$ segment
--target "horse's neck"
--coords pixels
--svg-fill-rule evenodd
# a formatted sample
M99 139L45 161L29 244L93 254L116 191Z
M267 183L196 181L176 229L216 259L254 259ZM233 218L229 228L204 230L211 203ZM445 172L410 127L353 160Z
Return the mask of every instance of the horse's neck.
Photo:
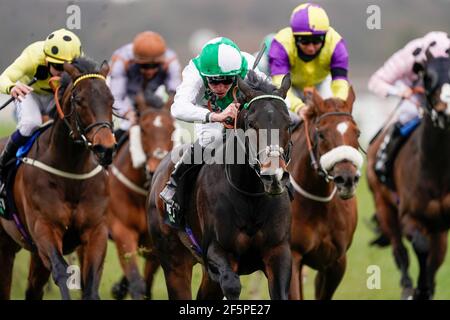
M429 116L423 118L423 124L419 129L419 144L420 164L421 168L420 173L426 173L428 177L431 175L441 178L446 174L448 175L450 171L449 169L450 163L450 130L448 129L443 130L434 126Z
M254 169L253 169L247 164L230 164L229 169L231 179L234 185L243 190L249 192L262 192L263 190L262 183L258 177Z
M130 150L130 144L129 140L123 144L114 159L114 164L122 173L126 175L126 177L130 179L138 185L143 186L145 182L146 178L144 168L145 167L135 168L133 166Z
M57 166L58 169L62 170L66 170L73 173L83 172L93 168L91 159L92 155L89 149L82 144L76 144L70 135L69 129L62 120L57 119L50 133L49 148L52 152L47 153L47 160L53 165Z

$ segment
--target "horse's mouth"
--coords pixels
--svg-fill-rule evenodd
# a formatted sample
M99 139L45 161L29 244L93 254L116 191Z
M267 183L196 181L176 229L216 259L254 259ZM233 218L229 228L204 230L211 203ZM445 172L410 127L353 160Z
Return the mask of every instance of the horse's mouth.
M287 172L283 172L281 179L278 175L262 175L261 178L262 182L263 182L265 194L266 193L270 195L279 195L283 193L286 189L286 185L288 181L289 177L289 175Z
M337 186L337 193L339 197L343 200L347 200L352 198L355 196L356 192L356 185L350 188L345 187L341 187Z

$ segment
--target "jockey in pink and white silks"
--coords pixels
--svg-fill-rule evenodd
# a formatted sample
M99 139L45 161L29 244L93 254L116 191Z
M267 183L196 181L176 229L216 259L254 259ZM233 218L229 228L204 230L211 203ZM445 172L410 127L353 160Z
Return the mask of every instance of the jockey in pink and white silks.
M425 102L423 94L415 93L412 88L421 84L417 82L420 81L417 71L417 66L426 62L426 51L429 50L433 57L443 57L448 56L448 49L450 46L450 39L447 33L436 31L427 33L424 37L415 39L411 41L404 47L391 56L371 77L368 84L369 90L382 97L393 96L399 96L401 100L393 117L384 140L377 154L377 160L375 166L375 171L382 182L386 182L389 169L393 162L396 154L407 139L410 132L420 123L420 114L418 106Z

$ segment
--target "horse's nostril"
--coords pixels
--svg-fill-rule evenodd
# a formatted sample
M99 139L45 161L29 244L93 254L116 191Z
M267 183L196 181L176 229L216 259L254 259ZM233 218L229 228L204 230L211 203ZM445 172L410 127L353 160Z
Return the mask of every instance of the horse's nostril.
M354 178L354 182L355 184L359 182L360 176L358 175L357 174Z
M337 176L333 178L335 179L334 180L335 184L339 185L343 185L345 183L345 179L341 176Z

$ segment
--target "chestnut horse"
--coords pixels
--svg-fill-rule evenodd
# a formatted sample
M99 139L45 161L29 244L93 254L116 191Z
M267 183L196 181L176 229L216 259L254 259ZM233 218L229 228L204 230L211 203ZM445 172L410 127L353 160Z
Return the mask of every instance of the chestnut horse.
M287 299L291 272L291 254L289 244L290 218L289 198L285 187L289 174L284 170L290 148L289 113L283 100L290 85L290 76L285 77L279 90L260 80L250 71L247 81L238 79L238 87L243 96L241 100L241 108L237 118L237 128L259 133L259 149L251 142L246 142L232 133L227 137L226 152L238 149L245 155L245 162L220 163L207 164L202 167L195 181L186 182L184 207L186 226L186 230L178 230L170 227L164 223L165 214L163 203L159 196L166 183L174 165L169 155L163 160L155 173L149 198L149 222L152 238L164 271L169 299L192 299L191 287L192 269L195 263L199 261L203 264L203 280L196 298L203 299L239 299L241 288L239 275L252 273L257 270L264 270L268 280L271 299ZM262 141L272 129L277 130L278 142L268 138L266 145ZM237 140L241 141L230 148L229 144ZM256 155L249 150L260 150Z
M107 182L107 174L103 167L111 163L116 142L112 130L113 97L105 81L109 66L105 63L98 69L97 64L84 58L78 58L71 64L65 63L58 96L57 111L52 127L43 133L34 144L27 156L27 161L19 167L15 180L13 192L18 215L23 223L25 233L20 233L13 221L0 219L0 263L2 270L0 281L0 298L9 299L14 258L16 253L21 247L31 251L31 260L28 287L26 293L26 299L41 299L43 295L43 288L51 273L60 290L63 299L70 299L69 288L67 283L69 276L68 264L62 255L72 252L80 245L85 253L81 262L81 281L84 299L99 299L98 291L106 250L108 232L105 215L108 203L109 190ZM30 241L26 241L26 234L30 235Z
M113 287L113 296L117 299L123 299L128 291L133 299L150 298L150 292L154 274L159 265L158 259L152 252L149 236L145 211L146 198L149 188L146 184L150 181L151 177L162 158L172 150L173 144L172 135L175 130L174 121L167 109L156 109L141 101L137 105L139 113L139 125L130 129L128 141L121 146L110 169L110 201L108 213L108 223L110 234L116 245L121 265L125 275L118 284ZM145 282L138 271L137 258L138 254L143 255L146 259L144 275ZM131 152L135 153L133 162Z
M357 221L357 206L354 194L360 175L363 158L357 149L359 147L358 138L360 133L351 113L354 100L354 93L351 87L346 101L335 98L323 100L314 89L305 91L307 109L303 121L293 135L293 144L292 160L289 165L292 186L296 192L292 204L291 244L293 264L290 294L290 299L303 299L302 276L302 267L306 265L318 271L315 281L315 299L331 299L344 274L346 266L346 253L351 244Z
M444 260L447 247L447 234L450 227L450 67L450 58L433 58L427 49L427 63L423 65L419 75L423 81L426 97L426 105L422 106L424 115L419 125L399 152L393 166L393 175L395 186L394 192L379 181L374 171L377 151L384 138L385 133L380 134L370 146L368 150L368 164L367 173L369 185L373 195L376 207L376 215L381 231L390 241L397 266L401 272L402 299L431 299L434 293L436 272ZM420 269L417 288L413 290L413 282L408 272L409 264L408 252L402 241L403 235L411 242L419 263Z

